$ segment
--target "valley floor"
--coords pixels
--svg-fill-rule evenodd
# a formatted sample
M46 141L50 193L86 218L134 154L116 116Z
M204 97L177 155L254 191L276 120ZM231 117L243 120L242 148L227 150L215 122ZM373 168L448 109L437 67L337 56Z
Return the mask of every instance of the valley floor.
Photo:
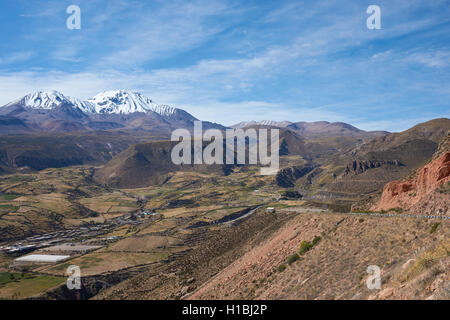
M92 299L450 299L450 257L450 219L425 215L414 216L394 211L383 213L337 213L337 208L344 210L351 199L341 199L342 203L325 202L317 198L289 198L289 192L273 183L271 178L257 176L252 168L239 168L229 176L191 172L175 172L164 185L130 189L114 189L91 181L92 166L80 166L57 169L48 169L35 173L2 176L0 180L0 233L2 246L34 244L38 247L34 253L70 254L69 260L49 265L22 265L15 263L13 255L0 254L0 298ZM66 269L71 263L81 267L84 287L77 295L65 289ZM366 285L367 267L375 265L381 269L381 290L369 290Z

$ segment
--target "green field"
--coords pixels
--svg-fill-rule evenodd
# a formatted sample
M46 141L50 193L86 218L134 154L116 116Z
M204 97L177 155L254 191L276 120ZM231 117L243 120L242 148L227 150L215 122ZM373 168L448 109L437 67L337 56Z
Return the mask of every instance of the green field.
M22 299L31 297L61 284L65 281L65 277L59 277L44 275L35 275L28 273L16 273L2 272L0 275L0 299Z
M13 200L19 197L20 197L20 195L10 194L4 194L0 195L0 200Z

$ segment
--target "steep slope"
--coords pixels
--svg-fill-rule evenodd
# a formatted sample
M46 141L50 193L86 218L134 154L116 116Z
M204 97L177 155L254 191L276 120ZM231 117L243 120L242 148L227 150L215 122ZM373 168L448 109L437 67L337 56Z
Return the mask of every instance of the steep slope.
M0 108L0 134L17 136L2 136L0 147L6 155L0 174L10 172L22 167L26 167L38 170L50 167L57 167L90 163L103 163L133 144L141 142L146 136L148 141L171 137L170 133L174 130L180 128L192 129L196 118L183 110L164 105L158 105L141 94L121 90L107 92L98 95L89 101L82 101L76 98L68 97L57 91L45 92L41 91L27 95ZM215 128L222 130L226 128L215 123L203 122L204 129ZM83 138L90 139L83 142Z
M433 221L397 218L353 217L348 215L303 213L297 215L291 210L291 220L259 244L249 243L242 245L247 251L209 279L201 278L194 291L182 299L329 299L448 299L449 293L445 280L449 275L449 259L448 252L450 244L448 240L449 224L444 221L434 233L430 233L434 225ZM381 290L371 290L367 288L366 281L369 276L366 269L371 265L380 266L382 283ZM318 239L312 247L299 254L302 241L311 242L314 238ZM279 214L289 213L290 209L284 209Z
M324 121L316 122L302 122L292 123L288 121L279 122L267 120L263 121L257 121L241 122L231 127L240 129L259 128L280 128L280 155L285 156L300 155L308 162L314 162L322 164L329 164L337 157L351 150L372 138L385 135L388 132L378 131L366 132L348 124L342 123L332 123ZM299 163L289 163L287 165L296 165Z
M151 266L126 280L101 292L94 299L303 299L446 299L450 297L446 281L449 275L449 248L448 234L450 225L445 220L436 229L435 222L422 219L405 219L398 217L363 217L323 212L315 213L295 210L305 208L284 208L272 213L261 210L239 223L211 230L198 228L196 232L186 237L195 244L188 253L155 267ZM382 285L381 290L371 290L366 287L368 265L380 266ZM294 254L298 253L302 241L311 241L318 236L316 243L296 259Z

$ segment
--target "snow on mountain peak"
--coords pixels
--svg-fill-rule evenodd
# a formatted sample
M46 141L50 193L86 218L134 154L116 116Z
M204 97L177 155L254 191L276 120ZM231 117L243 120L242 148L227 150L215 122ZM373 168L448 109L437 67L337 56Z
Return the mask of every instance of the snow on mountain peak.
M70 100L58 91L39 91L27 95L18 101L14 102L20 102L24 106L39 109L52 109L57 106L64 102L71 104Z
M20 104L25 107L36 109L44 109L48 110L56 108L62 104L73 105L85 112L93 112L93 105L88 102L79 100L79 99L66 96L61 93L57 91L53 90L54 91L40 91L29 94L18 100L12 102L7 105Z
M105 91L98 94L88 101L95 105L95 109L96 113L104 113L127 114L137 112L141 112L145 113L152 110L152 106L155 105L152 100L146 97L139 93L135 92L131 92L123 90L117 90L113 91Z
M146 113L149 112L155 112L162 116L169 116L175 113L177 109L167 105L159 105L140 93L123 90L117 90L113 91L105 91L98 94L88 101L95 106L95 113L105 113L126 114L138 112Z
M59 106L63 103L78 108L84 112L102 114L129 114L139 112L143 113L154 112L164 117L169 117L175 114L179 115L183 114L186 118L188 114L176 108L166 105L161 105L157 104L150 99L140 93L123 90L116 90L112 91L105 91L100 93L88 100L82 100L64 95L57 91L40 91L29 94L20 99L7 104L6 106L17 104L30 108L51 110ZM189 115L193 120L193 117Z

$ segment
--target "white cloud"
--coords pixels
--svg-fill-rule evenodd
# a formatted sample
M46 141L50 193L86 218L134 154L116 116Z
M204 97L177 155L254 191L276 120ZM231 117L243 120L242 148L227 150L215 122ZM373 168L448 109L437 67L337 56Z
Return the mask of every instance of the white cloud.
M5 65L21 62L28 60L33 56L33 52L28 51L26 52L16 52L3 57L0 57L0 65L4 64Z
M229 125L239 121L268 119L277 120L312 121L319 120L357 122L364 128L377 129L393 129L395 122L362 119L351 111L358 111L361 116L370 105L377 105L373 109L386 107L381 104L413 90L440 90L441 94L449 94L445 82L432 87L429 79L424 79L419 89L413 87L418 81L411 83L410 77L397 73L409 63L419 63L436 69L447 67L450 56L446 50L431 51L417 50L406 59L402 49L394 46L374 53L371 46L378 47L372 42L396 38L439 24L432 17L411 15L410 11L421 7L406 1L387 2L382 5L382 30L368 30L365 26L366 15L364 5L356 2L344 6L338 1L291 2L277 10L258 15L253 8L222 1L161 1L151 10L138 1L113 1L106 3L93 0L82 2L82 11L89 13L98 7L97 15L83 14L83 30L76 36L56 33L56 27L50 26L32 35L34 41L56 34L55 46L44 52L61 66L63 62L78 62L83 71L69 72L54 70L51 66L41 70L0 74L0 105L39 89L58 90L68 95L87 99L100 91L123 88L142 92L156 101L184 108L199 118L223 123ZM316 86L296 87L292 81L286 89L291 97L280 96L273 98L277 93L270 83L278 84L294 74L305 75L305 82L312 78ZM204 55L197 53L190 56L191 50L208 43L217 51ZM26 55L0 58L0 65L27 59ZM257 17L254 21L245 21L248 10ZM145 69L161 61L166 64L162 68ZM256 90L266 86L268 94L256 95ZM383 81L400 86L384 89ZM168 58L179 57L173 66ZM371 92L372 88L383 88L381 92ZM289 28L283 29L283 21L288 21Z
M222 1L202 1L198 0L189 2L183 1L176 1L160 2L160 6L151 11L147 9L130 11L128 18L133 23L126 23L114 33L114 37L106 37L104 41L106 45L111 47L111 51L100 60L99 66L121 68L140 65L151 60L165 58L196 47L208 40L231 25L242 11L231 7ZM221 17L213 23L211 19Z
M437 68L441 68L446 67L450 65L450 51L444 51L439 50L435 51L432 51L415 53L409 56L406 61L409 61L419 63L429 67Z

